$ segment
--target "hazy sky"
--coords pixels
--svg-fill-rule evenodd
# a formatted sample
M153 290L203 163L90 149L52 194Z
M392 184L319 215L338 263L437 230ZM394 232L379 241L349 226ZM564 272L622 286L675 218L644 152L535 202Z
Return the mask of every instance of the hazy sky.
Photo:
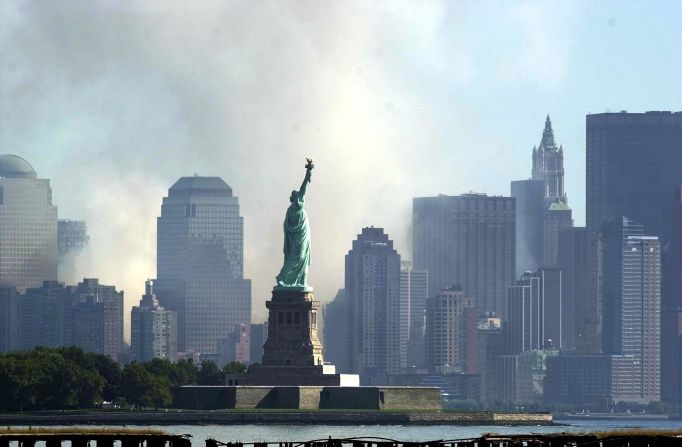
M682 110L682 1L511 2L231 1L217 2L47 1L33 2L2 0L0 4L0 153L14 153L31 161L41 178L50 178L60 217L86 219L91 237L90 249L81 258L78 273L124 289L128 307L138 302L146 278L155 276L156 224L162 198L179 176L197 174L222 176L239 198L245 225L245 272L253 281L254 318L260 320L282 258L282 223L290 191L301 184L305 156L314 157L316 165L306 205L312 228L313 257L310 278L320 300L328 301L343 284L344 255L363 226L384 226L405 260L411 258L409 238L412 196L474 191L509 195L509 181L530 176L532 146L539 143L546 113L551 115L557 140L565 149L566 187L577 225L584 224L584 114L607 111Z

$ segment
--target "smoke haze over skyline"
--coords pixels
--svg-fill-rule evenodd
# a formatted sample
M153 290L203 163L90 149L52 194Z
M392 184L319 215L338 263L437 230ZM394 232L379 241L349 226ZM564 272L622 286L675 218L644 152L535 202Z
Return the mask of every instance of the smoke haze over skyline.
M265 318L264 305L282 261L282 222L291 190L300 186L306 156L316 164L306 203L312 231L311 283L319 300L330 301L343 283L343 258L363 226L383 226L404 259L409 259L412 197L473 191L509 196L509 181L530 178L532 146L539 143L546 114L551 115L557 142L565 148L566 188L577 226L585 223L585 113L606 111L681 110L682 34L679 28L682 2L585 2L231 2L5 1L0 4L0 153L14 153L27 159L42 178L50 178L60 218L86 219L91 240L71 283L87 275L125 290L127 310L141 298L145 279L156 276L156 223L163 195L180 176L221 176L239 199L245 230L245 276L253 281L253 313L256 321Z

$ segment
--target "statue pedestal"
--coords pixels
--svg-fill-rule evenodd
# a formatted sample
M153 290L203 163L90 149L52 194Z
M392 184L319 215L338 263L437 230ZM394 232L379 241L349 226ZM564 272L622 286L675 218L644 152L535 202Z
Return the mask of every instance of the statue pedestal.
M322 347L317 334L317 320L320 303L314 299L312 290L305 291L291 288L276 287L272 293L272 299L265 304L269 311L268 328L268 338L264 346L262 365L266 367L274 366L278 367L287 366L305 367L310 366L323 366Z
M293 288L277 286L273 290L271 300L265 303L269 311L268 328L268 338L264 345L264 353L261 365L252 365L247 374L230 374L226 376L226 385L289 386L359 386L359 379L358 375L336 374L334 365L324 364L321 344L317 333L318 327L317 322L320 303L314 299L312 288Z

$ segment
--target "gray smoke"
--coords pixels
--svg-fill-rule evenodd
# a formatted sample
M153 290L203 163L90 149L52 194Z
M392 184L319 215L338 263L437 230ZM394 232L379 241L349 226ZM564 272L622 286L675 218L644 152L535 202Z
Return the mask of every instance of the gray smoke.
M506 192L508 180L527 170L525 157L515 175L508 171L515 154L505 154L504 142L487 129L475 131L481 118L472 112L472 105L449 92L472 88L476 82L475 51L456 26L464 21L469 10L448 2L391 3L314 1L133 2L83 0L54 2L8 1L0 3L0 152L20 154L33 164L41 178L50 178L61 217L86 219L91 239L86 254L78 260L78 276L92 276L125 290L128 307L139 300L146 277L155 277L156 223L162 198L179 176L198 174L221 176L238 196L245 221L245 274L253 280L254 317L260 320L282 258L281 224L291 190L301 184L305 156L313 158L316 165L306 204L312 227L313 254L310 278L320 300L330 300L343 282L344 255L363 226L383 226L405 259L412 258L406 251L412 197L486 188L480 169L493 157L502 166L488 173L508 176L492 193ZM525 50L529 59L535 58L533 46Z

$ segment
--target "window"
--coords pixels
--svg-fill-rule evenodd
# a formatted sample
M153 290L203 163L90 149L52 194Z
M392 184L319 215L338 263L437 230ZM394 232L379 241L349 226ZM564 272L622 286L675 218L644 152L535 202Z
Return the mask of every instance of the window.
M299 312L295 312L294 315L294 323L295 325L299 325L300 323L300 314Z
M284 314L283 312L279 312L278 315L278 323L279 325L283 325L284 323Z
M286 323L290 325L291 323L292 325L292 314L291 312L287 312L286 315Z

